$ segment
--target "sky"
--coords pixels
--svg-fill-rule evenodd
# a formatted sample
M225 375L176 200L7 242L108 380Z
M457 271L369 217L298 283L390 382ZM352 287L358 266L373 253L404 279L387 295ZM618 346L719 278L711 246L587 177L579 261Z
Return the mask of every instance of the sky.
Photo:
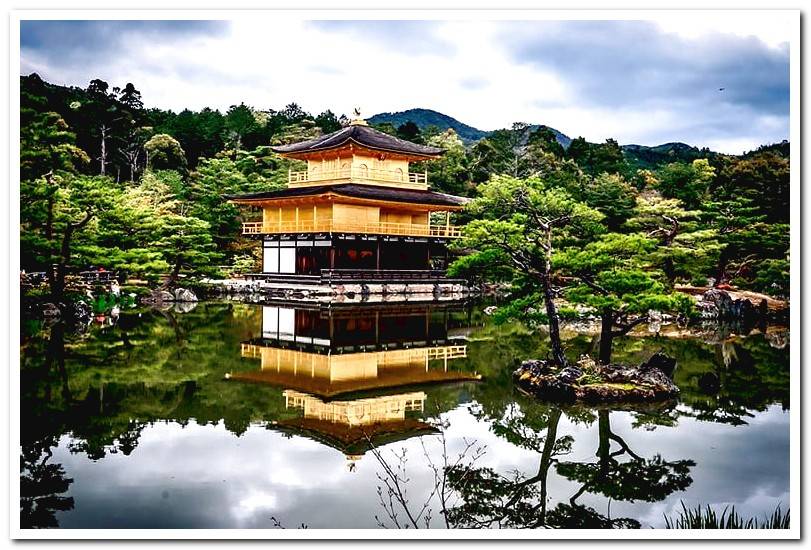
M656 19L611 21L559 21L409 20L307 21L268 13L226 21L22 21L21 26L21 74L37 73L48 82L85 87L91 79L99 78L116 87L133 82L147 106L174 109L227 108L242 101L258 109L279 109L294 101L314 115L328 108L340 116L359 106L364 117L418 107L437 110L484 131L507 127L518 121L548 125L572 137L582 136L595 143L613 137L623 144L655 145L675 141L735 154L789 138L789 42L794 16L772 12L660 12Z

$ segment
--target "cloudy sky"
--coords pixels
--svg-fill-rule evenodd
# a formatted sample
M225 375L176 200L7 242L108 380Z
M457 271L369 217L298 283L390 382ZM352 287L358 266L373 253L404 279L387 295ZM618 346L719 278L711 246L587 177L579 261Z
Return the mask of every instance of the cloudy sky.
M36 72L50 82L84 87L94 77L118 86L131 82L141 91L146 105L178 110L208 106L223 109L242 101L259 109L279 109L293 100L314 114L329 108L339 115L359 106L365 116L417 107L434 109L485 131L508 126L515 121L547 124L571 136L600 141L613 136L621 143L657 144L676 140L735 154L789 137L789 45L793 15L765 12L663 14L650 21L308 21L268 13L227 21L23 21L21 27L21 74Z

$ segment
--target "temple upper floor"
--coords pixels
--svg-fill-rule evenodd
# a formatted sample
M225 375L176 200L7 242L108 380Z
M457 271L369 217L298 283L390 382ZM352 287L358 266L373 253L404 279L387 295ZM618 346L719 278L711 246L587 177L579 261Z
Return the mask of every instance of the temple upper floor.
M272 149L283 156L307 162L307 171L290 171L288 181L290 187L352 183L391 186L408 189L428 190L427 172L413 172L409 170L409 162L437 159L444 151L440 148L427 146L406 141L371 128L363 120L357 120L348 126L337 131L308 141L273 147Z

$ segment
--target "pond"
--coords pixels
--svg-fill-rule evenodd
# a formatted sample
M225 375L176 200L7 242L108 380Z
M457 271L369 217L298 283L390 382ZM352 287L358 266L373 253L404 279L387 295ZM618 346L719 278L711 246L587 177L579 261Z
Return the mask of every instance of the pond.
M514 389L511 373L523 359L544 357L548 350L543 335L517 324L495 326L480 305L409 304L326 307L283 304L259 305L211 302L177 310L133 309L102 318L80 331L25 321L21 349L21 527L102 528L185 528L566 527L661 527L685 505L733 506L742 516L763 516L789 506L789 353L787 329L742 336L711 331L688 337L647 332L616 341L614 360L637 364L660 349L679 360L674 379L682 391L678 401L651 406L583 407L540 403ZM593 335L564 331L568 357L575 358L595 345Z

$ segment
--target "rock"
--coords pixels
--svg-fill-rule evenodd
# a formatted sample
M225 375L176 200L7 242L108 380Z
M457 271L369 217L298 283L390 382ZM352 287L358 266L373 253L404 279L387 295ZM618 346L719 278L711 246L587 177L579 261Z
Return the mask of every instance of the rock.
M530 359L530 360L523 361L519 370L525 371L537 376L542 375L550 374L552 370L548 362L543 360L536 360Z
M778 349L785 349L789 342L789 330L781 330L783 331L768 332L764 335L771 348Z
M78 324L86 324L90 323L93 317L93 312L91 306L85 302L80 300L80 301L68 303L67 314L68 318Z
M749 299L745 298L735 300L725 290L717 288L711 288L704 293L699 301L696 305L702 317L723 320L737 320L746 323L751 323L759 317L758 310Z
M174 292L174 301L179 302L197 302L198 300L197 296L190 290L182 288L177 288Z
M622 365L599 365L587 357L582 358L577 365L570 365L562 369L557 369L547 361L537 360L526 360L513 374L516 384L525 391L539 398L554 401L615 402L629 401L655 401L671 398L679 393L679 389L662 369L672 372L675 368L675 361L659 352L645 363L637 367Z
M153 290L149 295L145 296L141 299L141 302L147 304L155 304L157 305L165 303L174 301L174 295L168 291L162 290Z
M576 366L568 366L560 371L556 376L559 381L564 384L573 384L583 375L583 371Z
M61 310L56 304L52 303L45 303L41 305L42 309L42 314L44 318L49 319L55 319L61 317Z
M657 352L646 361L639 366L639 370L658 369L660 370L671 379L673 375L676 367L676 360L661 352Z

